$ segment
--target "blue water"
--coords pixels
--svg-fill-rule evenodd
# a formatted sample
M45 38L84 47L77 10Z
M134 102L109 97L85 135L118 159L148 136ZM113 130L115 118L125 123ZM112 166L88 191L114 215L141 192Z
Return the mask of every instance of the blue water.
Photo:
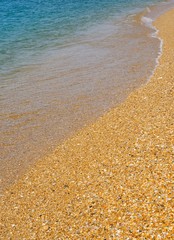
M1 152L0 169L3 185L8 185L15 181L30 165L54 149L62 141L87 124L92 122L110 108L114 107L125 99L129 93L146 82L154 69L160 48L160 40L154 37L156 30L146 27L141 20L140 16L145 16L144 21L157 16L167 7L167 3L156 4L162 0L37 0L0 0L0 107L1 111L0 118L0 144L2 148ZM155 3L153 8L145 9ZM142 15L136 15L143 11Z
M42 52L50 48L55 48L65 44L71 42L75 36L81 32L84 32L92 26L96 24L101 24L108 19L136 12L141 9L150 4L160 2L159 0L148 0L144 1L140 0L22 0L1 0L0 3L0 72L9 70L26 63Z

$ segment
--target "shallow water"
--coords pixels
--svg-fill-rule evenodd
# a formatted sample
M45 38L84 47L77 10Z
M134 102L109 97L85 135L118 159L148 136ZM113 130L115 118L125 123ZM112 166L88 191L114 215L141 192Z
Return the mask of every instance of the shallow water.
M4 24L1 30L1 41L0 45L1 51L1 99L0 103L1 111L1 143L2 147L1 156L1 172L3 186L9 185L33 163L39 158L47 154L63 140L85 125L93 121L107 110L123 101L130 92L147 81L155 66L160 44L159 38L152 38L154 30L145 26L136 18L136 14L144 8L145 4L138 1L126 1L101 1L101 5L96 1L73 1L66 1L65 6L61 0L59 8L53 6L56 1L45 2L41 9L37 7L44 1L33 1L18 9L19 1L11 1L4 15ZM154 18L171 5L166 3L161 5L153 7L153 11L146 11L146 17ZM146 5L155 3L160 1L147 1ZM30 19L34 13L38 13L37 18ZM7 21L9 13L11 15L11 24ZM18 15L12 14L15 7ZM1 1L1 8L6 1ZM29 16L25 19L26 10Z

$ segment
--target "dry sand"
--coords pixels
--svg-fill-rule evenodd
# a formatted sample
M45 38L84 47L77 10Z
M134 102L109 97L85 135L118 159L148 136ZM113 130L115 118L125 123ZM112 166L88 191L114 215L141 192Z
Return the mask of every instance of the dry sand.
M160 36L164 41L163 54L160 60L160 64L148 84L130 95L126 102L104 115L94 124L84 129L56 149L54 153L41 161L20 180L5 193L1 200L1 240L12 239L18 240L27 239L174 239L172 199L172 168L174 140L174 118L173 114L174 90L174 9L159 18L155 23L156 27L160 30Z

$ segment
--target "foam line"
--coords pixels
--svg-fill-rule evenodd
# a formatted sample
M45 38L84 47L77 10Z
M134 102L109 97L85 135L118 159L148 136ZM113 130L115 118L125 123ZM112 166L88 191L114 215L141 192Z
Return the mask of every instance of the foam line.
M159 34L159 30L153 25L154 20L151 19L151 18L143 16L141 19L141 21L145 26L154 30L154 31L150 36L153 38L155 38L159 40L160 42L158 54L155 60L156 64L153 70L152 69L152 73L147 80L147 84L149 82L154 73L156 69L159 64L159 60L162 54L163 46L163 40L159 37L158 32Z

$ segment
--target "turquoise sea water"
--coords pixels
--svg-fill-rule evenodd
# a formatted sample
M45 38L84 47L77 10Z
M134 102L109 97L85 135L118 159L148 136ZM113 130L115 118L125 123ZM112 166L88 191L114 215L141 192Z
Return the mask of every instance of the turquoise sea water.
M29 0L0 0L0 71L8 71L19 65L26 63L42 52L50 48L54 48L71 42L76 35L85 31L95 24L101 24L110 18L114 18L137 12L150 4L160 2L159 0L149 0L145 1L137 0Z
M0 107L1 111L0 118L0 143L1 151L0 170L1 182L4 187L12 183L32 164L38 159L52 151L62 141L73 134L85 125L94 121L106 111L123 101L128 95L132 91L145 83L154 70L160 50L160 41L156 36L156 30L150 27L151 21L163 12L174 6L174 0L167 2L155 0L39 0L0 0Z

